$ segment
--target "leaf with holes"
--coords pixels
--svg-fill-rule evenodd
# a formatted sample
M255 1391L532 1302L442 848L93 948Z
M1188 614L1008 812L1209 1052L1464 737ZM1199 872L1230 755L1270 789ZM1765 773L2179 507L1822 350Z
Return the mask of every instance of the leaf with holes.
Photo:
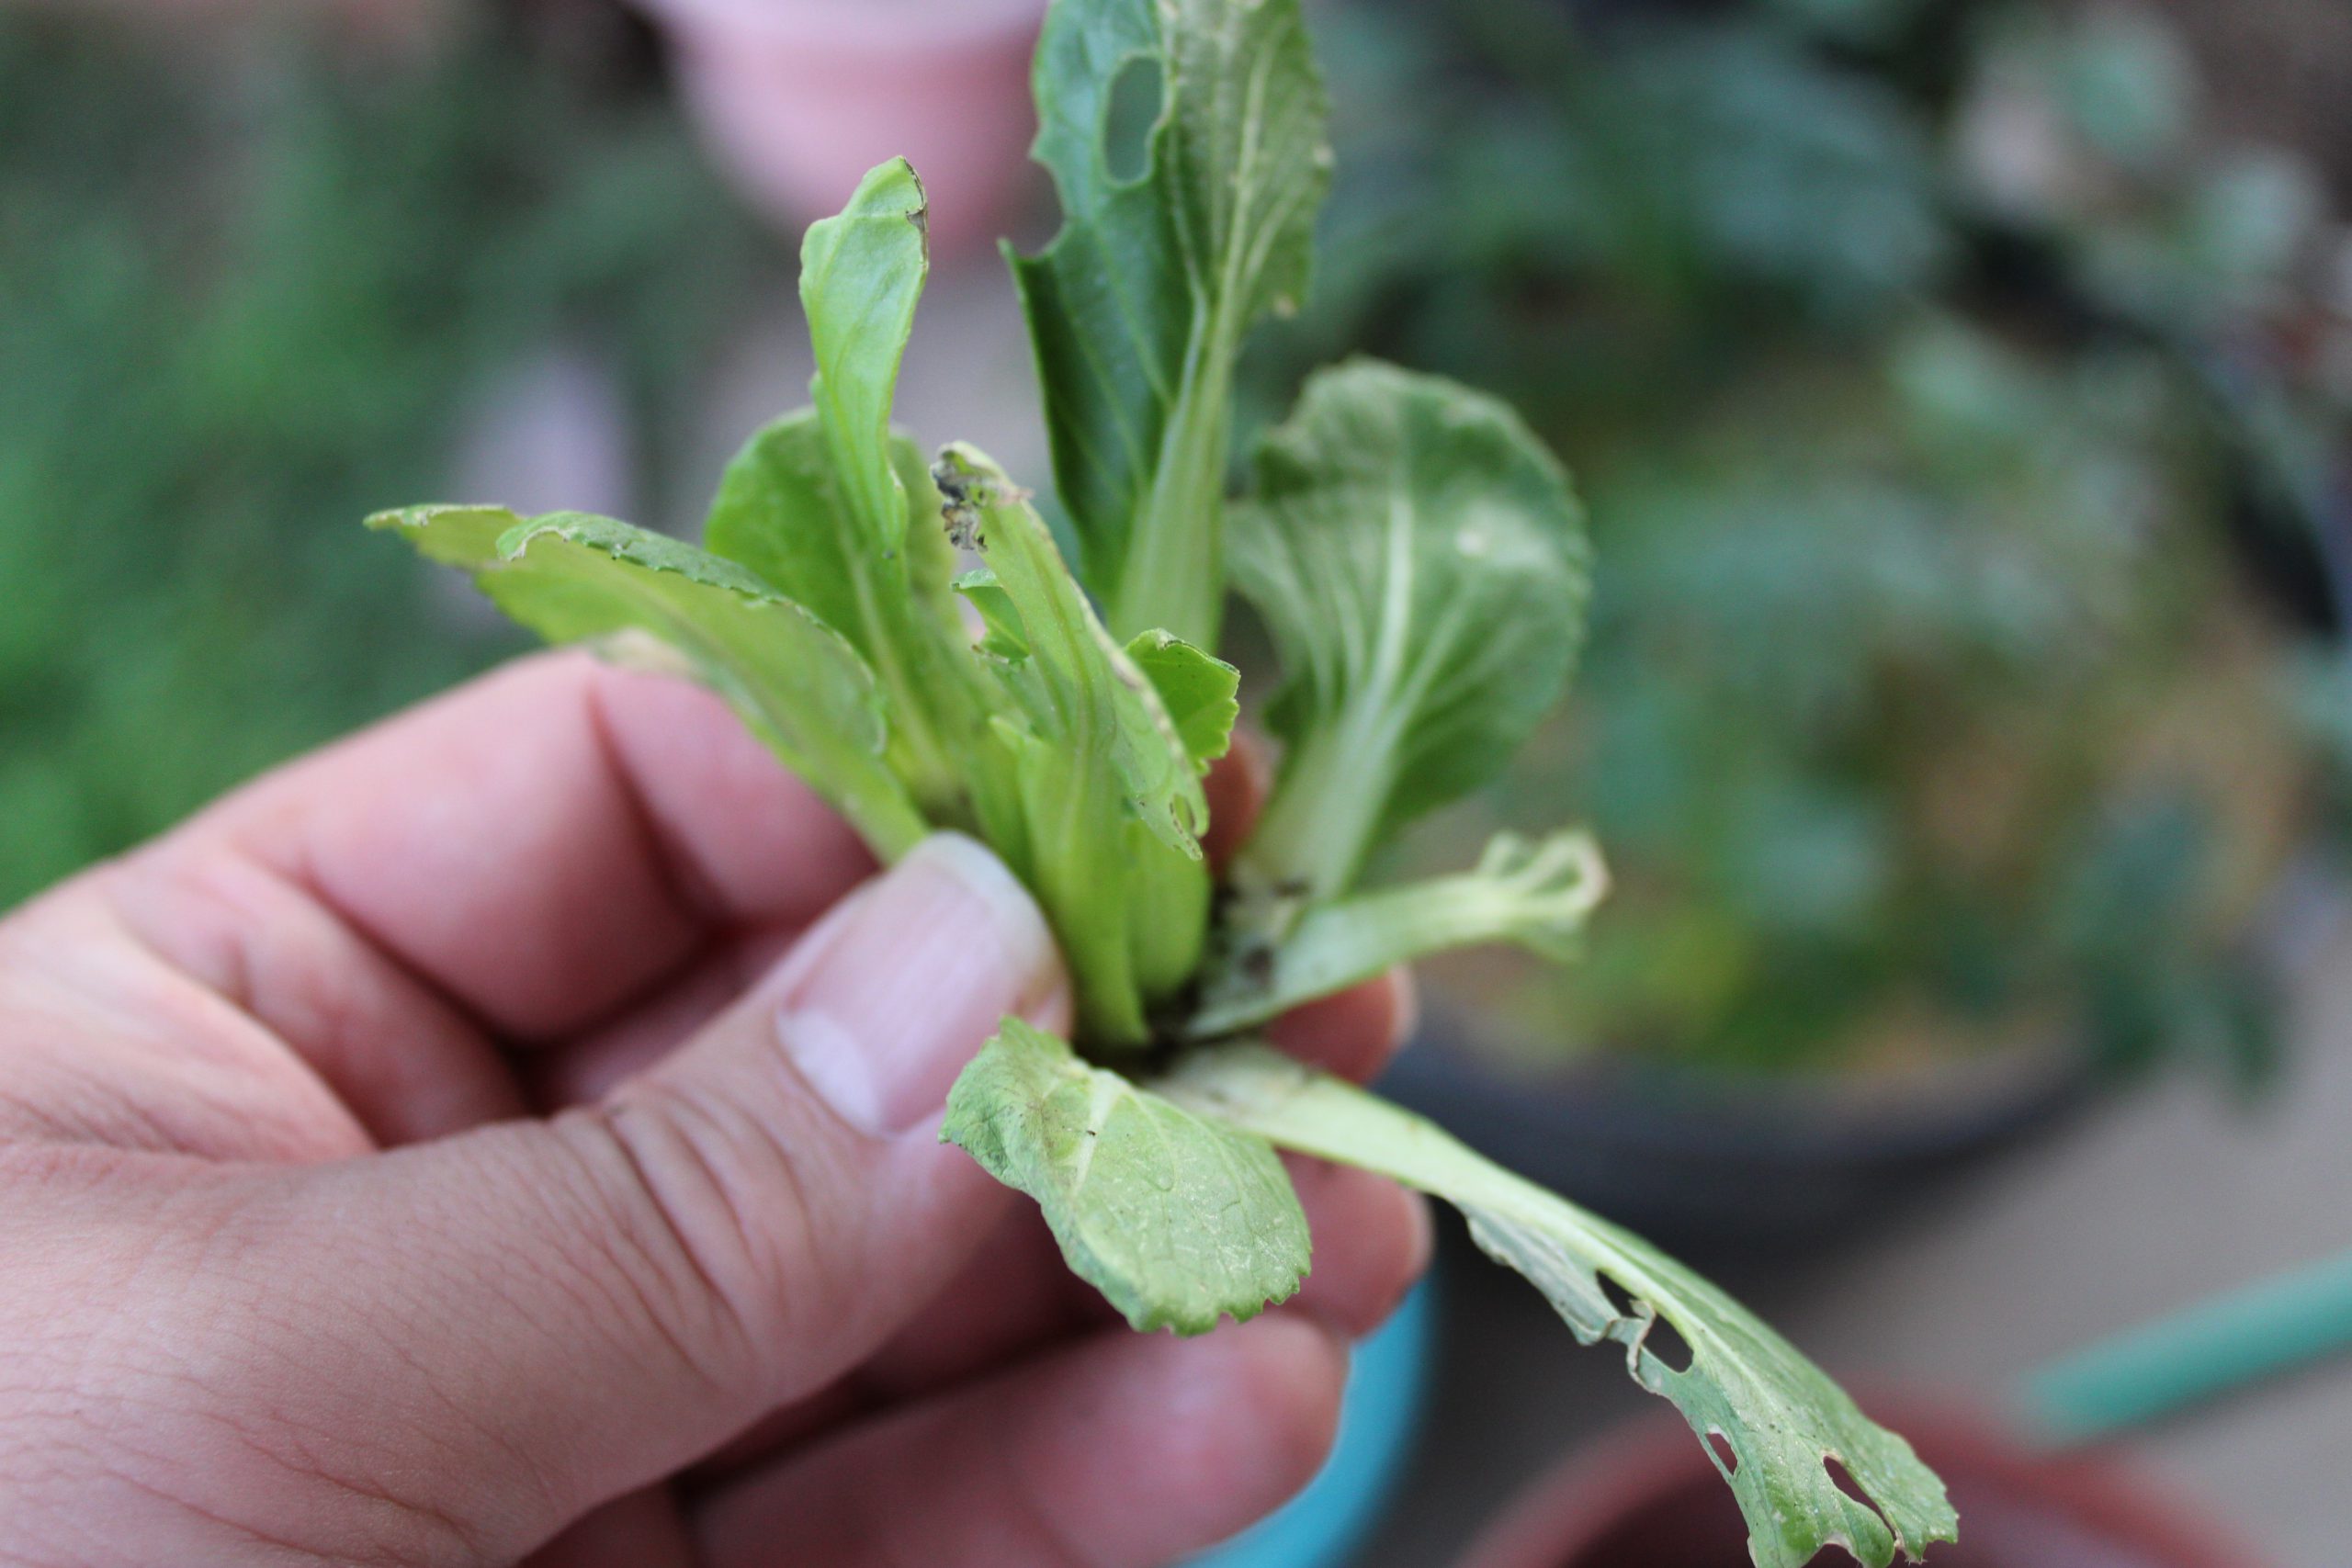
M1903 1439L1871 1422L1825 1373L1724 1292L1634 1236L1487 1161L1424 1119L1263 1047L1243 1044L1195 1052L1151 1087L1193 1111L1290 1149L1376 1171L1459 1207L1482 1248L1536 1284L1582 1343L1620 1343L1636 1382L1675 1403L1724 1472L1750 1529L1750 1552L1758 1568L1799 1568L1833 1544L1874 1568L1956 1536L1957 1520L1941 1483ZM1679 1370L1646 1342L1661 1319L1680 1336L1690 1359ZM1829 1467L1834 1461L1865 1495L1848 1494ZM1629 1299L1612 1301L1611 1283Z
M1329 180L1324 91L1296 0L1054 0L1038 45L1034 77L1040 126L1034 154L1054 175L1065 225L1047 251L1013 264L1038 365L1060 494L1079 534L1082 567L1120 637L1161 627L1204 649L1216 646L1223 579L1220 536L1234 363L1247 328L1265 314L1295 309L1309 280L1313 220ZM1159 87L1138 172L1114 168L1111 147L1123 82Z

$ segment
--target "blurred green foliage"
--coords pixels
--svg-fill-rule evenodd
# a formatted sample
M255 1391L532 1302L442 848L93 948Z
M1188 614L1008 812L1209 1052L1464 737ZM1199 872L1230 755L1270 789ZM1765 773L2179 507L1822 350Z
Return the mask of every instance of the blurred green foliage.
M582 337L620 369L655 472L678 429L687 377L752 280L756 242L707 174L658 90L605 78L501 13L407 57L274 30L151 31L14 8L0 16L0 906L159 829L257 768L437 686L510 646L485 626L448 621L412 561L355 526L368 511L440 489L455 427L486 378L560 333Z
M1939 0L1779 0L1686 9L1455 0L1333 13L1340 171L1317 301L1259 367L1269 407L1298 367L1357 344L1498 389L1521 404L1566 453L1591 505L1600 560L1592 646L1566 721L1489 808L1502 819L1589 816L1621 885L1592 927L1587 961L1557 976L1476 968L1456 983L1510 1017L1498 1041L1541 1057L1608 1045L1737 1070L1877 1066L2035 1037L2085 1042L2119 1067L2185 1053L2252 1073L2269 1057L2269 999L2243 943L2263 894L2304 830L2312 761L2286 701L2293 636L2254 601L2233 536L2268 495L2290 530L2316 525L2347 407L2290 354L2325 209L2312 178L2281 153L2227 150L2198 129L2194 73L2167 34L2129 15Z

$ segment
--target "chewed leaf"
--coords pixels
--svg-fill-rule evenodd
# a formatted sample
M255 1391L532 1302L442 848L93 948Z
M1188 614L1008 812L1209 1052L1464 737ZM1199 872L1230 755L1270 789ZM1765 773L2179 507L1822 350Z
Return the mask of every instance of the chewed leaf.
M1234 579L1274 634L1285 682L1268 710L1269 725L1290 744L1283 773L1237 875L1321 897L1348 890L1370 849L1405 821L1492 779L1559 696L1580 644L1589 568L1580 510L1558 464L1505 404L1445 380L1359 360L1313 377L1290 419L1264 440L1256 457L1256 494L1234 513Z
M576 513L556 513L527 520L502 508L420 507L372 516L369 526L399 532L431 558L464 568L501 610L554 644L588 640L623 653L650 640L675 655L675 664L718 692L770 749L842 811L886 858L902 852L928 831L921 815L882 758L888 733L880 697L871 674L854 650L821 621L739 565L624 523Z
M1702 1444L1718 1433L1731 1457L1709 1444L1747 1521L1751 1556L1759 1568L1801 1568L1829 1545L1840 1546L1871 1568L1884 1568L1899 1551L1916 1560L1931 1542L1954 1540L1958 1522L1941 1483L1902 1438L1870 1421L1824 1372L1725 1294L1645 1242L1488 1162L1424 1119L1262 1046L1240 1044L1195 1052L1153 1087L1182 1105L1287 1148L1379 1172L1456 1205L1483 1248L1534 1282L1582 1343L1619 1343L1636 1382L1675 1403ZM1670 1325L1689 1348L1689 1364L1679 1370L1647 1343L1658 1320ZM1849 1495L1828 1467L1834 1460L1864 1494ZM1631 1303L1621 1308L1610 1286Z
M1053 173L1065 223L1049 250L1013 264L1039 367L1059 493L1077 528L1086 574L1122 637L1157 625L1213 648L1223 586L1219 535L1234 358L1247 327L1264 314L1289 310L1304 296L1310 266L1313 220L1329 179L1325 95L1297 0L1055 0L1044 25L1034 72L1040 126L1034 155ZM1114 98L1128 75L1158 82L1160 96L1137 172L1114 167Z
M1289 1009L1442 952L1485 943L1512 943L1557 960L1571 955L1587 919L1606 892L1609 878L1598 845L1588 832L1568 829L1532 841L1509 833L1497 836L1472 872L1416 882L1309 905L1292 919L1267 921L1280 935L1261 934L1243 908L1229 916L1219 950L1213 956L1188 1032L1195 1038L1213 1038L1267 1022Z
M941 1138L967 1149L992 1176L1036 1199L1072 1270L1094 1284L1137 1329L1170 1327L1186 1335L1206 1332L1226 1316L1243 1321L1295 1292L1309 1264L1306 1219L1283 1166L1265 1139L1204 1120L1076 1055L1065 1043L1011 1018L952 1088Z
M1150 630L1140 634L1127 645L1127 655L1153 684L1189 755L1202 771L1227 752L1238 715L1238 670L1163 630Z

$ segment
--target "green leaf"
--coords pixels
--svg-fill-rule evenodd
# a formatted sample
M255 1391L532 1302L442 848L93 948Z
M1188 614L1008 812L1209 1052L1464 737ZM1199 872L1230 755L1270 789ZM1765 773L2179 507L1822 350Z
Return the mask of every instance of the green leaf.
M1025 633L1017 610L992 570L983 568L961 574L954 581L955 589L972 605L981 619L984 633L977 647L989 655L1008 664L1018 664L1029 657Z
M841 215L813 223L804 238L799 288L818 367L810 386L832 462L850 508L886 557L899 548L908 534L907 495L895 461L890 422L896 379L929 267L926 197L913 168L903 158L888 161L866 174Z
M803 607L777 594L743 567L613 519L558 513L526 520L498 507L427 506L381 513L368 520L370 527L398 532L432 559L464 568L500 609L552 643L594 641L608 657L694 676L724 696L752 731L856 826L881 857L893 859L924 836L929 827L882 757L888 734L882 703L870 671L844 639Z
M1509 833L1493 839L1473 871L1309 905L1294 919L1272 922L1286 934L1270 940L1247 928L1227 926L1204 981L1199 1007L1185 1027L1194 1038L1212 1038L1262 1024L1303 1002L1340 991L1390 969L1452 949L1497 942L1513 943L1556 960L1572 957L1585 921L1607 891L1607 874L1598 846L1586 831L1561 831L1533 842Z
M872 664L882 645L917 640L959 644L963 637L948 591L956 556L936 526L907 531L893 558L860 525L840 479L818 411L805 408L785 416L756 434L728 466L706 524L706 547L749 569L773 589L803 604L848 638ZM934 518L938 502L925 464L910 439L893 434L888 449L905 498Z
M855 647L884 689L894 720L890 760L932 818L944 824L973 825L976 812L967 798L975 785L966 762L994 704L969 656L949 585L956 557L937 526L903 531L900 545L887 551L856 519L816 410L801 410L756 434L727 468L706 525L707 549L748 569L771 589L809 610ZM903 491L936 513L936 494L920 456L904 437L892 437L888 448Z
M1202 648L1215 648L1223 587L1220 537L1234 359L1247 327L1266 313L1294 310L1308 286L1313 220L1329 184L1326 98L1296 0L1054 0L1038 46L1034 79L1040 122L1034 155L1054 174L1065 226L1045 254L1013 262L1039 367L1059 492L1079 533L1086 578L1103 597L1110 624L1124 636L1161 626ZM1129 70L1156 73L1161 97L1138 173L1125 178L1111 159L1114 90Z
M1582 1344L1610 1340L1625 1348L1629 1371L1639 1385L1675 1403L1725 1475L1750 1529L1749 1551L1758 1568L1799 1568L1833 1544L1874 1568L1956 1536L1957 1520L1941 1483L1902 1438L1869 1421L1840 1389L1799 1352L1719 1290L1638 1238L1489 1163L1427 1121L1260 1045L1234 1045L1195 1052L1153 1087L1202 1115L1261 1136L1279 1146L1379 1172L1459 1207L1481 1247L1538 1285ZM1689 1364L1679 1370L1649 1342L1659 1319L1670 1325L1689 1349ZM1826 1466L1835 1459L1869 1500L1845 1492Z
M983 557L989 570L962 580L988 628L984 647L1018 713L1000 715L992 732L1012 782L1017 820L999 813L986 825L989 841L1037 895L1070 964L1084 1039L1096 1047L1140 1045L1150 1034L1151 1014L1191 980L1204 949L1211 883L1197 840L1208 818L1197 762L1151 682L1105 631L1026 496L985 455L958 445L945 450L933 470L951 529Z
M951 1089L941 1137L967 1150L993 1177L1035 1198L1072 1270L1097 1287L1137 1330L1170 1327L1187 1335L1207 1332L1225 1315L1242 1321L1295 1292L1309 1266L1309 1240L1305 1216L1281 1162L1264 1139L1204 1120L1110 1071L1086 1064L1061 1041L1010 1017Z
M1238 670L1161 629L1141 633L1127 645L1126 654L1154 686L1188 754L1201 771L1227 752L1238 711Z
M808 608L851 641L880 681L894 716L890 760L933 821L976 828L991 780L973 776L968 764L998 701L967 652L967 637L949 590L955 554L936 525L938 500L919 453L889 426L894 386L928 270L923 192L909 164L895 159L868 173L842 215L811 225L803 248L801 292L819 368L811 386L816 406L784 418L755 435L727 470L705 530L707 547L751 569L775 589Z
M1237 869L1237 882L1321 899L1349 888L1371 849L1407 820L1492 779L1562 693L1581 639L1590 567L1580 510L1557 463L1505 404L1446 380L1357 360L1311 378L1291 419L1266 437L1256 457L1256 495L1235 514L1235 580L1272 630L1285 678L1268 712L1269 726L1289 744L1277 786Z
M719 477L719 492L703 526L703 547L749 569L765 584L817 615L870 662L899 622L890 600L924 599L924 611L942 626L955 626L955 608L946 592L956 553L932 525L907 537L902 549L920 569L890 558L857 521L840 480L817 409L798 409L753 434ZM891 459L900 470L900 485L916 479L925 498L936 501L922 454L903 435L891 438Z

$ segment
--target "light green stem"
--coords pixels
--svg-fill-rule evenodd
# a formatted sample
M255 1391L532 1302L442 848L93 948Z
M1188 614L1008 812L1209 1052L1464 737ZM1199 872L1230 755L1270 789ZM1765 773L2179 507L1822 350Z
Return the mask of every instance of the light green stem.
M1163 629L1204 649L1216 649L1220 630L1225 588L1223 521L1230 434L1230 391L1235 347L1224 311L1211 311L1188 356L1185 374L1165 433L1151 484L1133 523L1128 551L1105 606L1111 629L1123 640L1148 630Z
M1607 873L1596 843L1584 832L1563 832L1534 843L1506 833L1493 841L1475 870L1307 906L1253 964L1237 950L1209 975L1186 1032L1193 1039L1214 1039L1262 1024L1300 1004L1339 991L1386 971L1445 951L1496 942L1517 943L1557 959L1570 955L1577 934L1607 890Z

